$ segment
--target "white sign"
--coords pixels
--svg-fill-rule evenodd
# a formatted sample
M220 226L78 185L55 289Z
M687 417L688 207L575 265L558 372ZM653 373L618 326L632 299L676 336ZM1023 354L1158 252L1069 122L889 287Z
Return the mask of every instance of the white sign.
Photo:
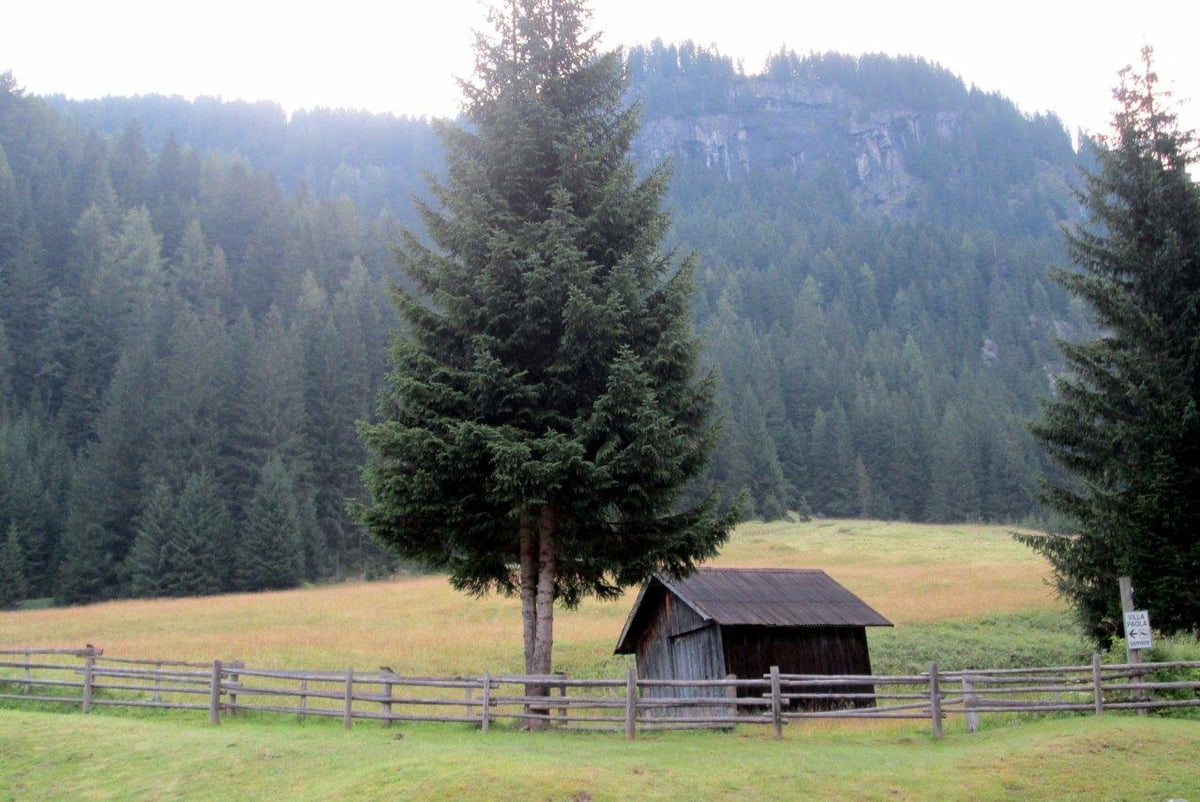
M1124 613L1127 648L1131 650L1152 649L1152 636L1148 611L1142 611L1128 611Z

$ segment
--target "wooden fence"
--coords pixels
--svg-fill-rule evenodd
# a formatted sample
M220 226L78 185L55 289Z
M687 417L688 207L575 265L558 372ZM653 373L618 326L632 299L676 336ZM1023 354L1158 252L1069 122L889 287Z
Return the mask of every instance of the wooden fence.
M640 731L669 728L716 728L755 724L772 727L777 738L786 724L812 718L926 719L940 738L945 718L963 715L969 732L977 728L980 715L1069 711L1102 715L1106 711L1200 706L1200 662L1104 665L1096 654L1091 665L981 671L940 671L934 662L926 672L909 676L846 676L782 674L776 668L762 678L685 681L639 679L632 668L624 679L573 679L564 675L530 676L410 677L387 671L306 671L253 668L235 661L191 662L106 657L100 649L0 649L0 700L78 705L84 714L101 705L206 711L212 724L241 711L340 718L347 729L354 720L460 722L487 730L496 722L624 732L631 739Z

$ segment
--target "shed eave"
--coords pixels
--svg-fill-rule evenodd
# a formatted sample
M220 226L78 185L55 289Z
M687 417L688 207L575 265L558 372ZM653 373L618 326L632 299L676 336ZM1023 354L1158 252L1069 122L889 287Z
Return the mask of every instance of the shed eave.
M653 580L647 580L642 586L619 636L614 654L631 654L636 649L628 642L631 635L631 629Z
M694 611L706 622L713 622L712 616L695 603L688 599L668 580L659 575L655 575L644 583L619 636L614 654L634 654L636 650L636 638L637 632L635 626L647 595L654 583L662 586L664 590L672 594L682 603Z

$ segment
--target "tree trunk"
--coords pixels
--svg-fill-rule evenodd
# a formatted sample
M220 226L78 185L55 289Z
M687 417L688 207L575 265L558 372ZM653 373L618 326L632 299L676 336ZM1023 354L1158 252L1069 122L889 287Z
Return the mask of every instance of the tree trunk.
M525 627L526 673L530 675L546 676L552 672L553 620L554 612L557 545L555 536L557 521L555 508L550 504L541 509L536 529L524 518L521 545L521 588L523 623ZM542 683L526 685L526 695L530 697L549 697L549 686ZM527 712L534 715L549 715L549 707L530 705ZM527 723L528 729L541 729L546 723L540 719L530 719Z
M520 564L519 583L521 600L524 643L525 671L527 675L533 673L532 662L536 637L536 587L538 568L538 553L537 538L528 512L522 512L519 520L520 554Z
M539 525L539 546L536 594L536 630L532 669L538 674L549 675L552 669L553 623L554 612L557 544L556 539L556 512L552 504L543 508Z

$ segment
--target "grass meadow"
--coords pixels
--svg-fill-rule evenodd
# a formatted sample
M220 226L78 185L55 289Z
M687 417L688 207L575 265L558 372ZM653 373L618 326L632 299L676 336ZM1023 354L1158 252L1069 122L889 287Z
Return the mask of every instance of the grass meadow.
M212 728L200 714L101 709L93 713L0 708L0 800L337 799L733 800L770 799L1200 799L1200 721L1131 716L1017 718L985 717L982 731L969 734L953 719L942 741L933 741L927 722L812 722L789 726L782 742L773 741L769 728L743 727L732 733L653 733L627 743L619 734L525 733L499 727L486 735L464 725L357 726L347 733L335 722L266 715L238 716ZM83 607L0 613L0 647L79 647L91 642L112 656L190 660L239 659L258 667L373 670L384 664L407 676L519 672L523 660L519 604L515 599L462 597L435 575L372 583L348 583L286 592L176 600L124 601ZM935 658L944 669L1087 663L1092 648L1077 635L1068 611L1047 586L1047 564L999 528L823 520L801 523L749 523L738 528L716 565L822 568L890 619L895 628L869 630L874 670L881 674L924 670ZM555 667L575 676L622 677L627 659L611 655L634 595L615 602L586 604L556 616Z

